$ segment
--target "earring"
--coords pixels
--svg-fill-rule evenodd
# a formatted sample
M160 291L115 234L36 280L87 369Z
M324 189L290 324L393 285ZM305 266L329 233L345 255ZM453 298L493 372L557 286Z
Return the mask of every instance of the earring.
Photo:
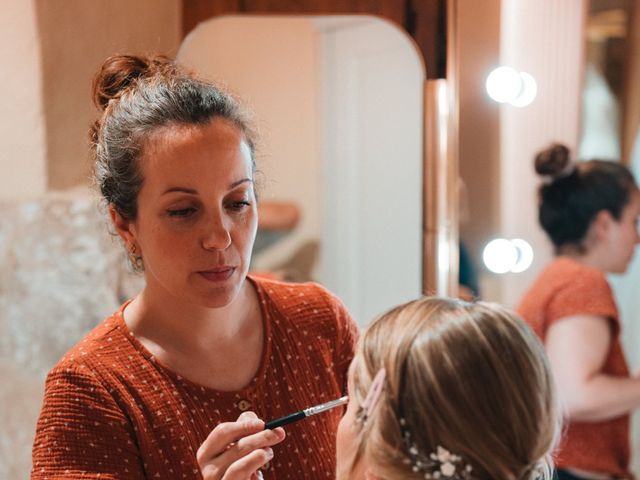
M143 261L142 256L138 252L138 248L136 244L132 244L128 249L129 251L131 264L134 270L139 272L143 270Z

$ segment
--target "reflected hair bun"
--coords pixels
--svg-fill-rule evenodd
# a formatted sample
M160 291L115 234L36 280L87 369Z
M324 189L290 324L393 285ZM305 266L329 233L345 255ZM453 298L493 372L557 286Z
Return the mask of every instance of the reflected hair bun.
M559 143L555 143L538 153L535 158L535 169L538 174L544 176L550 176L554 178L565 176L572 172L569 148L564 145Z

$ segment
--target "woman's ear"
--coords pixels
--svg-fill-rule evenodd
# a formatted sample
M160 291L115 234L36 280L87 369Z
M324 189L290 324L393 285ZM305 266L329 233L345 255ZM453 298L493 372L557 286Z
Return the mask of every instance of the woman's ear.
M135 231L134 225L132 221L124 217L110 204L108 208L110 216L118 234L128 248L136 244Z
M612 225L617 221L614 218L608 210L600 210L597 214L592 224L596 230L600 233L607 233Z

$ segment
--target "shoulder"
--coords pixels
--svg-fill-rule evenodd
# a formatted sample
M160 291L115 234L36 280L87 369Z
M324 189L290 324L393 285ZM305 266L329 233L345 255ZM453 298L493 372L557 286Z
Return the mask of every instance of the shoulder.
M357 330L355 324L343 302L335 295L324 287L314 282L298 283L290 283L255 277L251 277L261 298L271 304L279 316L284 318L288 323L292 323L299 327L311 327L317 330L328 329L333 332L337 327L339 335L341 330Z
M607 283L606 276L603 272L595 268L585 265L566 257L558 257L551 262L544 270L542 276L553 277L566 281L573 281L581 279L598 282Z
M104 372L112 370L125 369L131 354L132 346L126 336L127 334L121 315L122 308L104 320L88 333L77 343L56 363L49 375L59 378L65 374L81 375L86 373L97 379L100 376L105 377Z
M606 318L615 324L618 320L618 312L613 292L604 272L568 259L558 259L547 270L550 274L547 279L545 288L548 290L546 312L547 321L549 324L565 318L578 315L597 316Z
M527 291L520 302L517 310L520 315L531 324L539 335L544 337L551 324L568 317L579 315L593 315L607 318L615 324L618 318L618 313L613 293L605 274L599 270L579 263L569 258L563 257L558 257L545 267L533 284Z
M535 299L537 303L542 299L551 299L563 295L581 297L592 292L596 294L611 294L611 289L605 274L601 270L586 266L568 258L559 257L546 266L538 276L524 298Z
M273 333L276 338L299 337L299 342L306 343L303 337L314 338L314 352L325 352L333 357L331 361L345 382L349 364L354 356L355 348L359 335L359 329L340 299L324 287L316 283L303 283L297 284L252 278L256 285L259 297L269 306L273 316L273 327L277 333Z
M261 294L267 297L282 310L291 313L310 314L313 316L327 314L335 314L339 311L344 311L346 314L347 309L339 298L324 287L314 282L296 283L284 282L256 277L251 278Z
M547 274L546 276L550 283L556 287L557 295L564 294L576 299L576 301L590 297L612 297L612 290L604 272L595 268L581 264L572 260L564 258L560 258L555 260L546 270Z

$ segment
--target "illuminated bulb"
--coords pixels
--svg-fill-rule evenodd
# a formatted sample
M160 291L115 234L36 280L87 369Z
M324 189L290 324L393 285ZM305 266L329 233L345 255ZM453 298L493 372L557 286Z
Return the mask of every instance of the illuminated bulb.
M532 263L534 256L532 247L525 240L519 239L510 239L499 238L491 241L484 248L482 257L485 265L491 272L501 274L509 272L516 273L520 273L528 269Z
M537 94L537 84L534 78L529 74L525 72L520 72L521 84L522 86L520 94L513 100L509 102L512 105L518 107L523 107L529 105L535 98Z
M510 271L517 261L518 253L516 247L511 241L501 238L490 241L484 248L482 257L485 265L491 272L500 274L505 273Z
M517 71L510 67L503 66L495 69L487 76L486 85L487 92L492 99L501 103L510 102L516 99L522 90L522 79Z
M508 103L517 107L523 107L529 105L535 98L537 94L537 84L533 76L526 72L519 72L510 67L503 66L495 69L487 76L486 85L487 92L492 99L500 103Z
M510 241L516 247L517 253L517 259L515 263L510 270L511 272L516 273L520 273L528 269L532 263L534 257L533 250L529 243L524 240L515 238Z

